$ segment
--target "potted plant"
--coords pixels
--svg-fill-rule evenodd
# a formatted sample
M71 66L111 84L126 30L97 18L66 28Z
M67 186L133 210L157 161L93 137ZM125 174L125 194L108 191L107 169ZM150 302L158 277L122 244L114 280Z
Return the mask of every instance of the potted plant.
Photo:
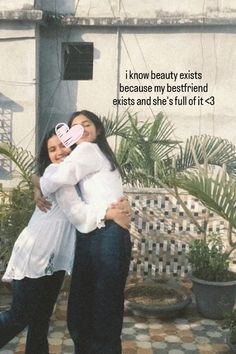
M193 283L193 290L195 297L198 311L205 317L213 319L222 319L225 315L227 313L231 312L235 303L236 291L236 274L229 270L229 265L230 263L229 258L230 252L227 252L225 248L220 234L213 234L203 239L195 239L190 245L189 259L192 266L192 274L191 279Z
M182 188L200 200L208 210L204 221L200 226L191 211L187 214L191 217L198 229L200 236L191 243L189 259L192 266L192 274L193 290L196 300L197 307L200 313L207 318L218 319L225 317L225 314L231 312L235 302L236 288L236 275L230 271L230 256L236 247L236 243L234 237L236 226L236 190L235 167L236 155L234 146L230 143L221 139L217 148L209 144L212 140L208 138L203 140L201 145L191 144L189 150L195 163L190 170L178 172L176 167L172 181L178 196L178 188ZM207 226L210 210L223 218L225 226L224 233L218 233L217 235L207 234ZM207 153L207 148L211 147L212 154ZM218 164L217 168L212 166ZM200 162L201 154L203 158Z

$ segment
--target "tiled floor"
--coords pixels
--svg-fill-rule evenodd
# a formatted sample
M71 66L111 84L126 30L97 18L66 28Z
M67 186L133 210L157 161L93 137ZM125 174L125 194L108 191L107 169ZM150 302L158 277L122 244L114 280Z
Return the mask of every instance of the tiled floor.
M190 305L187 311L178 318L166 320L162 320L155 318L145 318L134 316L126 311L124 319L123 334L123 354L155 354L160 353L167 354L189 354L198 353L203 354L222 353L230 353L230 351L225 343L225 336L226 332L221 327L221 322L201 318L196 312L194 305ZM67 330L65 317L66 313L66 297L61 294L55 311L52 320L49 337L50 349L50 354L66 354L73 353L73 344L70 338ZM23 354L26 331L0 350L1 354ZM10 297L6 295L0 295L0 310L5 308L10 301Z

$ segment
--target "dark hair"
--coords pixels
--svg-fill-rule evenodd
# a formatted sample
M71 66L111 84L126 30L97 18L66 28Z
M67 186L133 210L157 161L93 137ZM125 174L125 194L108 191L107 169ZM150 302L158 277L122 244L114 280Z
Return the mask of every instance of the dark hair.
M47 133L46 134L43 140L40 150L37 160L37 164L38 170L39 175L42 176L47 166L48 166L51 164L51 160L49 159L48 148L48 140L55 135L56 135L55 130L55 128L53 128Z
M122 171L112 150L108 143L106 138L104 126L101 120L97 115L92 112L86 110L82 110L80 111L74 112L71 116L68 123L68 125L70 128L73 122L73 121L77 116L82 115L86 116L95 126L97 135L96 140L92 143L96 143L99 147L100 149L107 158L109 161L111 165L111 170L113 171L116 169L120 170L119 171L122 175Z

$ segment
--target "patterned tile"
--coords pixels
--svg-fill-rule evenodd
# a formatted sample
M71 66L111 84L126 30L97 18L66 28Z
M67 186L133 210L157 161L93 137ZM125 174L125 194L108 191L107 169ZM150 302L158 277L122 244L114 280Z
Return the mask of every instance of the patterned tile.
M201 318L195 311L194 305L191 306L187 313L183 316L178 318L165 320L156 318L147 318L131 315L127 310L125 314L122 334L123 350L122 354L203 354L208 354L217 353L222 354L231 352L225 342L226 331L221 328L221 322ZM61 294L55 311L52 318L49 336L50 354L73 354L73 342L70 338L66 324L66 301L65 294ZM24 354L26 335L26 330L0 350L0 354ZM9 299L4 302L1 295L1 305L3 310L9 303Z

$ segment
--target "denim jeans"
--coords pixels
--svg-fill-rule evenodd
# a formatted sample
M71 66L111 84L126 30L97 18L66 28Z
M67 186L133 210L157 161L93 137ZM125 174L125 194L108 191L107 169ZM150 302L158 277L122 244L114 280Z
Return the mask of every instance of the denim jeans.
M113 222L108 221L105 228L95 230L88 234L82 234L77 231L77 240L74 264L68 306L68 326L71 337L74 341L76 354L121 354L121 333L123 320L124 300L124 289L129 268L131 252L131 245L129 231L122 228Z
M13 299L10 310L0 313L0 349L12 339L28 325L28 329L25 354L47 354L49 353L47 336L49 327L50 318L61 287L63 282L65 271L59 271L52 274L54 275L37 278L25 278L21 280L13 280Z

